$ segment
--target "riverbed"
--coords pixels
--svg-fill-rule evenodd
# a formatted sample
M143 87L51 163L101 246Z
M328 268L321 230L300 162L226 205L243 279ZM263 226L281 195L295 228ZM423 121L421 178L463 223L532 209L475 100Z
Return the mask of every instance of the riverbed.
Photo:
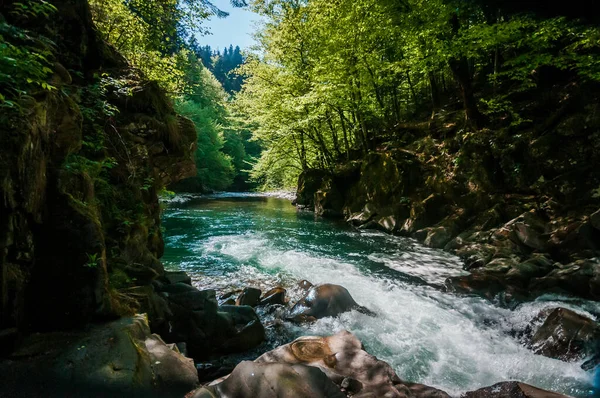
M271 333L268 344L277 345L299 335L329 335L345 328L358 336L368 352L391 364L402 379L434 386L454 395L506 380L518 380L543 388L578 397L592 396L592 375L580 368L581 362L569 363L536 355L519 340L519 332L525 329L542 309L561 306L597 319L600 309L598 303L553 296L544 296L535 301L508 308L479 297L459 295L443 292L445 278L465 273L459 258L439 250L429 249L410 239L392 236L378 231L359 231L342 222L316 218L312 212L299 211L286 199L255 194L217 194L208 196L180 195L168 201L163 216L166 246L163 260L167 268L187 271L197 287L215 289L220 294L250 286L265 290L277 286L285 287L292 303L301 295L297 282L304 279L314 283L333 283L345 286L357 302L375 312L375 317L353 311L334 318L326 318L306 327L285 324L285 333ZM274 315L262 310L259 314L267 323Z

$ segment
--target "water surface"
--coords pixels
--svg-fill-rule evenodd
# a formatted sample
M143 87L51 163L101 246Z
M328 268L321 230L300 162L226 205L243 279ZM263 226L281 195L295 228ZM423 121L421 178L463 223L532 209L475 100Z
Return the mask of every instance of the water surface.
M517 380L578 397L591 396L591 375L580 368L581 362L568 363L536 355L522 345L511 331L522 330L542 309L563 306L595 318L600 311L597 303L548 296L510 310L476 297L461 296L442 292L439 288L447 277L465 273L458 258L444 252L423 247L414 241L373 231L357 231L341 222L317 219L309 212L298 212L287 200L256 195L221 194L206 197L180 196L169 202L163 217L166 246L164 261L168 268L186 270L199 288L213 288L223 292L254 285L265 290L278 285L286 287L293 303L302 294L296 286L299 280L306 279L314 283L336 283L346 287L358 303L378 313L375 318L353 311L332 319L326 318L306 327L287 325L286 334L271 338L271 345L283 343L298 335L328 335L345 328L357 335L370 353L391 364L402 379L434 386L454 395L506 380Z

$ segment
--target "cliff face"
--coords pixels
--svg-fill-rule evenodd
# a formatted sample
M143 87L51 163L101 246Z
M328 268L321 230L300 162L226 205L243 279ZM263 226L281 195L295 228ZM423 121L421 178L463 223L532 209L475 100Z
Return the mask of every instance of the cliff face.
M44 90L21 97L20 110L4 118L0 134L2 149L0 156L0 329L11 329L15 332L69 328L95 319L129 313L137 308L136 291L164 271L159 260L163 251L158 193L165 185L196 174L193 159L196 142L195 128L191 121L175 114L168 98L155 83L147 81L110 47L97 37L86 0L53 0L57 10L45 23L34 22L29 26L9 13L5 15L8 23L29 30L34 45L47 46L47 57L55 66L49 82L57 89ZM53 46L37 39L37 35L51 39ZM13 2L9 1L3 4L3 15Z

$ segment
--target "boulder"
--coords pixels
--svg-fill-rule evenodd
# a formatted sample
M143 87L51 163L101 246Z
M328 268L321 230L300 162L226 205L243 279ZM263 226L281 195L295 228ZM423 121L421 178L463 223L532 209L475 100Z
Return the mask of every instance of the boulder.
M230 325L234 325L231 331L225 330L218 330L217 333L222 333L224 340L218 348L218 351L226 353L242 352L253 348L262 343L265 339L265 331L264 327L260 321L253 308L249 306L228 306L224 305L218 308L220 316L230 320Z
M107 323L94 325L88 329L57 333L35 334L28 337L13 355L18 361L0 361L0 372L2 376L1 396L61 397L70 396L103 397L179 397L198 387L198 376L192 361L170 348L157 335L152 335L145 315L138 315Z
M215 312L218 306L216 298L216 294L214 290L206 290L202 291L196 289L174 294L169 294L168 299L172 302L185 308L186 309L194 311L202 310Z
M569 397L561 394L541 389L527 384L514 381L510 381L506 382L501 382L489 387L483 388L463 394L460 398L569 398Z
M192 282L191 278L186 272L182 271L165 271L163 278L169 284L183 283L191 286Z
M307 318L314 318L318 319L326 317L335 316L354 309L369 312L366 308L362 307L356 303L346 288L333 284L324 284L311 287L306 294L291 310L291 315L298 320L304 320Z
M545 233L546 222L538 212L534 211L530 211L522 214L518 217L508 222L495 233L496 239L508 239L531 249L543 251L547 250L548 246L548 237Z
M362 349L362 343L354 335L347 331L342 331L332 336L326 337L316 337L308 336L297 339L291 343L279 347L260 356L255 362L260 363L283 363L293 365L306 365L318 368L341 390L352 391L355 397L417 397L450 398L447 394L441 391L430 387L404 382L397 376L390 365L369 354Z
M285 305L286 303L285 297L286 293L286 289L282 287L276 287L266 292L260 300L259 305L263 306L264 305Z
M424 240L424 244L429 247L436 248L444 248L447 243L452 239L452 234L447 227L440 226L438 227L430 228L425 239Z
M158 335L154 334L145 339L145 346L150 356L150 361L154 377L154 381L160 390L169 395L174 396L182 396L197 387L199 380L198 373L191 358L187 358L180 354L179 350L176 345L170 346L165 344L163 340Z
M253 307L257 306L259 302L261 295L261 290L256 288L248 287L250 288L245 288L242 292L238 297L236 301L236 305L247 305Z
M574 361L581 360L587 353L593 353L593 348L597 346L600 342L600 326L593 320L564 308L556 308L549 314L544 322L538 329L531 339L530 343L535 353L549 357L565 361Z
M346 397L335 384L331 382L319 368L297 364L293 365L282 363L260 363L244 361L237 366L229 377L219 384L199 390L191 398L212 397L243 397L266 398L276 397L285 398L342 398Z

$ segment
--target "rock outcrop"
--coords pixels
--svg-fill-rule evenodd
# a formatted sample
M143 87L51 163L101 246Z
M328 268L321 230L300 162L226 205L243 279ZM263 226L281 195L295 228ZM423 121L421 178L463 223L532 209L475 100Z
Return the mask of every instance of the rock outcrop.
M2 397L40 396L49 397L81 396L96 397L104 396L119 397L181 397L198 386L198 375L192 359L185 357L165 344L159 336L151 334L145 314L90 327L86 330L76 330L46 334L34 334L26 338L18 349L6 360L0 362L0 371L2 375Z

